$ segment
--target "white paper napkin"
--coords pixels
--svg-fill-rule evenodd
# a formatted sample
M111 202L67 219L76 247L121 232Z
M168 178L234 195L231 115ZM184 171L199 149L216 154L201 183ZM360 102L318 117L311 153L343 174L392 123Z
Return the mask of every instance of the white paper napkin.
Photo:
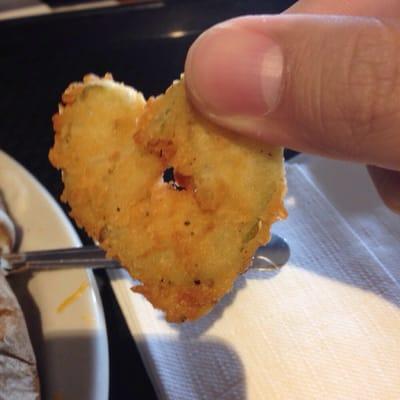
M160 397L170 399L400 399L400 217L385 208L376 194L363 167L314 157L300 157L286 169L289 189L286 202L290 218L275 225L273 231L287 238L292 254L289 263L277 273L251 270L237 280L234 290L223 299L210 314L197 322L175 325L166 323L159 312L140 296L129 291L131 283L126 274L116 271L111 272L112 284L127 321Z

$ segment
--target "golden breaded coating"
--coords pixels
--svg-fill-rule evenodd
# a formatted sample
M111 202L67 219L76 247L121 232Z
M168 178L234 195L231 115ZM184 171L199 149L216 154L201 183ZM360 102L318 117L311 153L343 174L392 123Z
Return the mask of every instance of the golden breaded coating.
M145 101L142 95L133 89L113 81L109 76L103 79L91 76L82 83L72 84L63 95L63 105L54 117L55 143L50 153L50 160L56 168L61 169L65 188L61 198L71 206L71 215L107 252L108 256L118 259L141 284L132 289L141 293L156 307L165 311L167 320L177 322L195 319L207 313L220 298L230 290L237 276L246 270L256 249L270 239L270 227L273 222L286 216L283 201L286 186L285 182L282 149L263 146L238 137L207 121L193 109L187 100L183 80L175 82L164 95Z

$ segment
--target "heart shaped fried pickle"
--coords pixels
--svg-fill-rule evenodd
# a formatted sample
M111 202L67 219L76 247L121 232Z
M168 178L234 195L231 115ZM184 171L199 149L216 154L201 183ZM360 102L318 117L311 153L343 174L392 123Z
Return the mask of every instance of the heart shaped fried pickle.
M64 189L61 199L70 205L72 217L106 250L109 257L116 258L141 284L132 289L141 293L156 307L166 312L167 321L179 322L196 319L205 314L231 289L236 277L247 269L253 254L259 246L269 241L271 223L287 216L282 202L286 189L282 148L262 146L235 135L207 121L193 109L187 99L183 80L177 81L163 94L146 102L141 94L133 89L113 81L110 75L102 79L92 75L85 77L84 82L71 84L63 95L59 111L53 118L56 142L50 152L50 160L55 167L62 170Z

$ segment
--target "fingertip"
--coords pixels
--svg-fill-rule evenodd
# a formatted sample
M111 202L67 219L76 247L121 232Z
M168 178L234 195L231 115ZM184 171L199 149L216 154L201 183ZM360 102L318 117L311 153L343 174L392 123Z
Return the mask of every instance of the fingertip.
M387 207L396 213L400 214L400 171L390 170L374 166L368 166L368 171L374 184L376 188L378 193Z
M236 19L214 26L200 36L193 44L188 53L185 65L185 72L186 86L191 99L202 112L226 119L226 117L259 117L265 115L274 105L279 89L283 66L283 58L281 50L277 44L265 34L252 28L252 23L242 24L243 19ZM249 21L259 24L258 20L250 19Z

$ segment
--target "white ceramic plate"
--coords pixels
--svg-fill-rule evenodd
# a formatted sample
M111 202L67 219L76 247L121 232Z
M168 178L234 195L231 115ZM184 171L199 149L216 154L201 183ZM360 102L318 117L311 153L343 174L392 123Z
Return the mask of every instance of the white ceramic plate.
M32 342L36 353L43 395L43 399L82 400L104 400L108 398L109 372L107 336L101 301L92 271L88 270L60 270L58 271L43 271L30 276L26 274L11 278L10 281L23 308ZM80 241L70 222L54 200L32 175L4 152L0 151L0 185L12 215L23 230L21 250L47 249L81 245ZM80 296L60 309L60 305L81 287L82 291Z

